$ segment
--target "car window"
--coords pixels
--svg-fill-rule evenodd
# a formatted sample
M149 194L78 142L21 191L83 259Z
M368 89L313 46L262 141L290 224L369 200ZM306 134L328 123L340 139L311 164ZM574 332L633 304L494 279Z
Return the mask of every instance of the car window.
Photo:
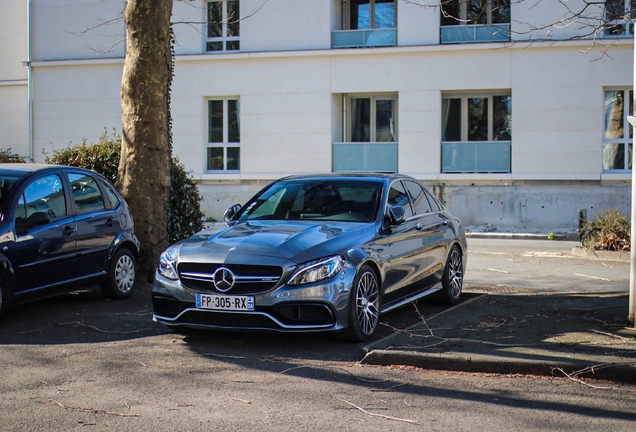
M66 202L63 190L62 181L58 175L49 175L35 180L27 186L19 200L16 210L16 221L27 218L35 213L40 212L46 213L50 220L54 220L67 216L66 207Z
M68 176L70 182L77 215L105 209L104 201L95 179L88 175L82 174L70 173Z
M412 181L405 181L403 182L411 197L412 201L414 205L415 213L419 215L433 212L432 211L432 208L422 186L419 184Z
M437 212L442 210L443 208L441 204L439 202L428 190L424 189L424 191L426 195L427 196L433 210L433 212Z
M4 175L0 176L0 212L4 207L4 205L7 198L11 189L15 183L20 177L15 176L11 176Z
M347 179L339 180L299 180L276 183L247 205L238 220L268 219L285 220L330 220L360 222L369 222L375 218L381 187L380 182Z
M104 181L98 180L102 185L104 189L106 192L106 196L111 208L115 208L119 205L120 201L119 198L116 193L115 193L112 185Z
M401 182L397 181L392 184L390 188L389 193L387 204L387 209L393 206L398 205L403 207L406 209L409 216L413 216L413 212L410 205L408 195Z

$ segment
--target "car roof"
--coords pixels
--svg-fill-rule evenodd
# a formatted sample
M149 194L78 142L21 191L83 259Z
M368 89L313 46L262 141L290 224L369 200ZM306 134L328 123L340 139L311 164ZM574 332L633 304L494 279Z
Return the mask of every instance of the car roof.
M408 179L415 180L411 177L406 175L393 173L368 173L345 172L341 173L331 173L305 174L293 175L281 178L279 181L294 180L318 180L341 179L363 179L383 181L393 179Z
M0 163L0 174L9 175L14 174L12 175L23 176L37 171L41 171L49 169L75 169L82 170L81 168L71 167L62 165L58 165L41 163Z

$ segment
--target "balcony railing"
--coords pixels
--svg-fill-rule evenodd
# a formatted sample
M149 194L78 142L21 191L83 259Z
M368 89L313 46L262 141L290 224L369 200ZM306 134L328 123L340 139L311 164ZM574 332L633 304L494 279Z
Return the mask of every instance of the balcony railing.
M511 141L497 141L495 142L442 142L442 173L511 173Z
M353 143L332 143L332 158L333 172L387 172L392 173L397 172L398 143L394 142L389 143L383 142L379 143L375 142Z
M510 40L510 24L495 24L491 25L463 25L441 26L441 43L445 44L458 43L491 42L504 42Z
M335 31L332 32L332 47L336 48L378 47L385 46L397 46L397 28L383 28L381 29L349 30Z

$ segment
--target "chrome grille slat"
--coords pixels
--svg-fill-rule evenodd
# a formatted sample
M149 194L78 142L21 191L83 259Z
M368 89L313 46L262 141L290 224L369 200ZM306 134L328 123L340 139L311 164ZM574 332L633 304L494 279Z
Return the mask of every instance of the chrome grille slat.
M278 284L283 272L282 268L274 266L244 265L218 264L216 263L179 263L178 268L179 276L184 286L192 289L216 293L219 292L214 285L214 274L219 268L223 267L231 270L235 277L234 286L225 294L256 294L266 292L272 289Z

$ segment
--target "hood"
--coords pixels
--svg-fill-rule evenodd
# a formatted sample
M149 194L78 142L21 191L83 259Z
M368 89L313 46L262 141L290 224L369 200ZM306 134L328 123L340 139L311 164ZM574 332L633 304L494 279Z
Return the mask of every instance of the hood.
M288 260L298 263L317 258L346 252L352 245L360 245L373 235L375 226L371 223L334 222L326 221L251 221L238 223L230 227L213 228L201 232L182 243L179 252L180 260L246 263L257 261L265 262L267 258Z

